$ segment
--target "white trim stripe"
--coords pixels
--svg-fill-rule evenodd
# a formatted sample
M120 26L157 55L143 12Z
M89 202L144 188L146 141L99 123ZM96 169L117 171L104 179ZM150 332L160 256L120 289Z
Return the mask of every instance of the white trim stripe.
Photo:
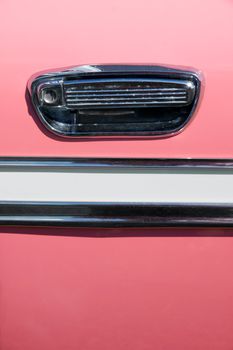
M41 169L34 171L12 171L8 169L0 171L0 201L68 201L91 202L134 202L138 203L142 202L159 203L233 203L233 170L221 171L222 170L194 171L164 170L153 169L149 170L123 169L111 170L79 169L70 171L68 170Z

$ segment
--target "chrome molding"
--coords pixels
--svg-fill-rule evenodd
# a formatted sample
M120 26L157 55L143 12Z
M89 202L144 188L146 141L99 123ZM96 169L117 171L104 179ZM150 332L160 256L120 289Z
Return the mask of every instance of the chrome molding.
M142 78L130 78L108 79L80 79L64 82L64 98L67 108L98 109L98 108L137 107L147 107L160 105L168 107L187 105L192 103L195 93L195 85L192 81L186 80Z
M165 227L233 227L233 204L216 205L212 204L188 204L182 205L178 204L122 203L66 203L60 202L55 203L33 202L0 202L0 225L6 226L10 225L25 226L45 226L68 227Z
M233 227L233 203L141 203L81 202L50 202L0 201L0 225L5 226L11 225L22 226L37 226L108 227ZM91 159L73 158L19 157L0 157L0 171L10 170L15 171L19 171L26 170L31 171L40 169L55 168L61 169L92 168L100 169L105 168L126 168L135 169L139 168L178 169L185 170L200 169L200 171L211 169L220 169L229 170L233 169L233 159L176 159L101 159L95 158Z
M0 170L4 168L28 169L49 168L62 168L66 169L79 168L99 168L97 169L106 168L142 168L183 169L233 169L233 159L176 159L162 158L158 159L142 158L90 158L44 157L0 157Z

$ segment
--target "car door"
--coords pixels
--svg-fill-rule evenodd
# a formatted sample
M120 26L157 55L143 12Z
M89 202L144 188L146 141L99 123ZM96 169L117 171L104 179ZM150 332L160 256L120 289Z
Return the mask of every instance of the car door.
M2 0L0 4L0 52L1 100L0 155L0 344L1 350L126 349L142 350L157 349L229 350L233 348L233 277L232 205L233 201L232 85L233 71L232 24L233 4L231 0L123 1L74 1L58 2L54 0L28 1ZM110 79L110 73L118 80L101 86L99 92L108 89L122 89L124 93L136 86L138 96L148 88L155 89L165 101L173 95L162 95L158 89L174 89L183 96L195 79L195 92L192 96L192 109L182 110L182 123L173 131L164 125L160 131L141 134L128 118L132 117L122 112L117 122L124 134L104 134L104 121L99 127L100 135L80 134L71 124L64 126L64 113L78 107L67 104L54 122L56 104L43 105L55 97L50 91L47 97L37 84L38 77L51 86L56 80L68 85L70 74L90 80L91 74L100 74L94 79ZM83 112L84 120L94 120L91 127L95 129L102 117L116 120L120 115L118 110L94 113L87 96L88 115ZM135 104L140 102L140 122L150 122L154 114L145 114L145 104L133 95L126 97ZM172 125L173 104L168 106L162 117ZM77 88L72 81L70 93L77 93ZM156 81L145 82L146 73ZM186 81L182 88L176 86L182 79ZM177 96L168 102L184 101ZM143 77L144 81L135 83L134 79ZM83 123L71 120L81 128ZM115 94L112 101L120 101Z

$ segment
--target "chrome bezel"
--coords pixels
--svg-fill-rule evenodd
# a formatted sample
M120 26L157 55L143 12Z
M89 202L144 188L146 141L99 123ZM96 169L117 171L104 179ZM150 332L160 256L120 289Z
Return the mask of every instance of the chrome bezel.
M203 77L200 71L197 71L191 68L156 65L84 65L43 72L33 75L28 82L28 88L34 108L40 120L47 130L58 136L69 138L91 138L95 137L102 138L133 138L137 137L141 138L146 137L157 138L161 138L173 136L183 131L185 127L189 124L197 108L201 95L203 92ZM103 133L101 132L84 135L82 134L78 135L68 134L60 131L49 123L39 109L38 99L37 98L39 89L45 88L49 86L58 85L63 90L63 78L76 79L90 79L93 77L102 79L106 76L121 78L134 75L134 73L137 77L144 76L154 77L158 79L165 77L171 81L175 81L177 79L186 79L195 83L196 92L192 104L192 108L187 118L183 124L176 129L167 132L147 131L113 132ZM64 95L63 97L62 104L58 108L68 109L64 103Z

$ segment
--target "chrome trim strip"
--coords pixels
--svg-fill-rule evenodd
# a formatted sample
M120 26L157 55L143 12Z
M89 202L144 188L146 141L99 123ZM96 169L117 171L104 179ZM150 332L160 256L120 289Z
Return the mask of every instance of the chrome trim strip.
M166 169L229 169L233 169L233 159L192 159L188 158L184 159L176 159L162 158L158 159L142 158L91 158L87 158L43 157L0 157L0 169L7 168L33 169L44 168L62 168L66 169L79 168L145 168L159 169L157 168Z
M91 203L49 202L0 202L0 226L34 226L77 227L149 227L233 227L233 204L188 204L182 205L178 204L122 203Z
M67 202L44 202L0 201L0 226L45 226L68 227L233 227L233 203L220 204L214 203L186 203L182 204L178 203L119 203ZM233 169L233 159L128 159L124 158L118 159L88 158L59 158L37 157L0 157L0 172L8 168L18 171L25 169L29 171L50 168L56 168L68 170L74 168L130 168L134 169L138 168L179 169L200 169L201 171L207 169Z

